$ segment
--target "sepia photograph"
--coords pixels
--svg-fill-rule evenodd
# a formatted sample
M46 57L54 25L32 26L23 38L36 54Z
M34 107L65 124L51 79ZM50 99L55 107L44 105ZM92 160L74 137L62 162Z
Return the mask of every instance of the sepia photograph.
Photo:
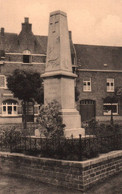
M122 0L25 0L0 0L0 194L81 194L122 194Z

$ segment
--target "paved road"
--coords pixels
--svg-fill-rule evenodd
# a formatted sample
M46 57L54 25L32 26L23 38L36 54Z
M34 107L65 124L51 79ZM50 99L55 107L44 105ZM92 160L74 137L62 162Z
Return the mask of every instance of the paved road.
M76 193L81 194L81 192L77 191L68 190L50 185L37 182L30 180L18 178L11 177L0 175L0 194L63 194L70 194Z
M81 192L80 191L66 190L68 189L59 188L49 185L41 183L38 183L31 180L17 178L0 175L0 194L81 194ZM122 174L119 174L112 178L107 180L105 182L93 187L93 188L83 194L122 194Z

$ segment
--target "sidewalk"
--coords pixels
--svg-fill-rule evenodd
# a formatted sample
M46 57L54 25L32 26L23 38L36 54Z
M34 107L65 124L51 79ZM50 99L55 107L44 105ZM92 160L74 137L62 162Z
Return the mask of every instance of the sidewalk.
M81 192L79 191L74 190L70 190L53 186L41 183L38 183L31 180L17 178L0 175L0 194L39 194L77 194L81 194ZM122 192L122 173L118 175L109 179L103 183L98 184L88 191L83 193L86 194L121 194Z

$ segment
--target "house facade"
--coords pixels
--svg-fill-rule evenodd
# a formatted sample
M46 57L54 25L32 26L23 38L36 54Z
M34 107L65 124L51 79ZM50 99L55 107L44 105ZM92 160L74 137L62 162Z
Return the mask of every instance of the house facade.
M77 82L77 86L80 93L78 105L80 113L81 113L82 121L86 121L92 119L90 118L94 118L97 120L102 121L106 121L110 120L111 114L111 109L112 111L114 116L114 120L118 121L122 121L122 103L118 95L118 100L115 99L111 104L108 100L106 104L105 98L109 96L110 98L114 95L116 88L121 87L122 87L122 47L101 46L83 45L75 45L75 47L77 55L77 71L78 77Z
M13 94L8 90L7 85L7 76L9 76L16 69L24 70L28 70L40 73L44 73L45 64L46 58L46 51L47 37L43 36L35 36L32 31L32 26L29 22L29 18L25 18L24 24L23 22L22 24L22 28L20 34L6 33L4 29L5 28L1 28L0 39L0 123L17 123L22 122L22 102L16 98L14 98ZM39 109L39 105L33 102L29 102L27 114L28 114L28 121L33 122L36 117L38 114Z
M77 74L76 85L79 92L79 95L77 103L77 107L81 115L81 120L84 121L91 120L89 119L94 118L100 121L105 121L110 120L111 110L111 106L113 109L114 119L118 121L122 121L122 102L119 100L112 103L106 102L105 104L104 100L107 96L111 96L114 94L116 87L121 87L122 83L122 47L101 46L97 46L77 44L73 44L71 32L69 32L69 36L71 52L72 66L73 72ZM35 72L44 73L45 66L46 60L47 40L47 36L38 36L33 34L32 30L32 26L29 22L29 18L25 18L24 23L22 23L22 28L19 34L10 33L6 33L4 28L1 28L0 37L0 123L17 123L22 122L22 102L16 98L14 98L13 94L8 90L7 85L7 77L16 69L30 70ZM30 102L28 105L28 122L34 122L39 112L39 105L35 102Z

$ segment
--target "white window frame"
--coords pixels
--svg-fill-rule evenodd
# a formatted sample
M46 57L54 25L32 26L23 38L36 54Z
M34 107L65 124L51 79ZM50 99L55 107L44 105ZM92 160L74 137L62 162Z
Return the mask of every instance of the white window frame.
M0 89L8 89L7 86L7 77L4 75L0 75L0 77L3 77L4 79L4 86L1 87L0 85Z
M91 78L87 79L84 79L83 82L83 91L86 92L91 92ZM90 85L87 84L90 83Z
M40 112L40 106L41 105L37 104L33 106L35 107L33 108L37 107L38 108L38 112L33 114L36 116L38 116Z
M114 92L114 79L112 78L107 78L106 85L107 83L107 92ZM109 84L109 85L108 86L108 84ZM113 85L112 86L112 84L113 84Z
M103 106L106 105L113 106L111 105L116 105L117 109L117 112L112 114L114 115L118 115L118 103L104 103ZM110 117L111 113L111 109L109 112L104 112L104 109L103 111L103 115L109 115Z
M2 105L2 116L11 116L9 117L14 116L18 116L18 103L16 102L15 104L14 102L10 104L6 103L8 102L3 102ZM12 114L8 114L8 107L11 107L12 109ZM16 107L16 111L14 111L14 107ZM6 110L5 112L4 110L4 106Z

